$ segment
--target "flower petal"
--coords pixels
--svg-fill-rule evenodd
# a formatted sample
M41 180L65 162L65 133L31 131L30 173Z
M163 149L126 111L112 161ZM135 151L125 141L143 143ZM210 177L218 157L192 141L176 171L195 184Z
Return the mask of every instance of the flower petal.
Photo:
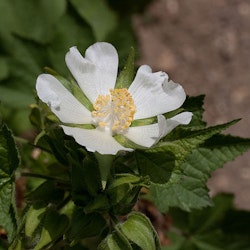
M128 138L130 140L139 145L146 147L150 147L155 143L158 138L159 134L159 127L157 123L155 124L148 125L142 126L130 127L127 132L127 133L123 135Z
M159 115L158 117L159 131L159 139L163 138L165 136L169 133L176 127L179 125L185 125L189 124L192 118L192 113L190 112L183 112L169 119L166 119L163 115Z
M168 112L176 109L180 107L183 103L186 97L186 95L182 87L178 84L171 81L168 82L168 77L166 73L162 72L158 72L152 73L152 69L146 65L142 65L139 69L133 82L128 90L132 97L134 101L136 108L136 112L133 119L140 119L147 118Z
M39 98L49 106L51 110L62 122L66 123L87 124L91 123L91 112L84 107L54 76L47 74L41 74L37 79L36 84L36 88Z
M72 74L85 94L89 99L93 103L94 103L99 94L104 95L109 93L109 89L114 88L117 76L118 66L118 55L116 50L111 44L103 42L99 42L94 44L87 49L85 53L85 59L79 52L76 47L72 47L66 55L66 63Z
M101 154L110 154L115 155L118 151L122 150L129 151L133 151L133 149L127 148L124 147L115 140L112 136L107 133L104 132L97 129L83 129L75 127L61 126L66 134L72 136L76 141L78 143L81 145L86 147L88 151L92 152L96 151L100 153Z

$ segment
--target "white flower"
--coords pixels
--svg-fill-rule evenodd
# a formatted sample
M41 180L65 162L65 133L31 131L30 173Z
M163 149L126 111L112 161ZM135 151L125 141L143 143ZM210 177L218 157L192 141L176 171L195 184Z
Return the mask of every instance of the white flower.
M119 150L132 151L132 148L126 148L117 141L114 136L118 134L121 134L133 142L144 147L150 147L156 143L168 133L180 124L189 124L193 113L188 112L184 112L175 116L170 119L166 119L162 114L172 111L180 107L183 103L186 97L184 90L180 85L168 80L167 74L163 72L152 73L151 67L144 65L140 67L131 85L128 89L115 89L118 70L118 55L116 50L110 43L99 42L91 46L87 49L84 58L79 52L76 47L72 47L66 55L66 63L73 76L81 89L93 105L93 111L89 110L75 98L75 96L62 85L60 81L50 74L41 74L38 78L36 84L36 88L39 98L49 106L52 111L59 119L62 123L61 127L67 135L73 136L76 141L81 145L86 147L90 151L96 151L102 154L116 154ZM132 121L140 119L153 117L157 116L159 122L142 126L131 126ZM80 127L72 127L67 124L91 124L95 126L95 129L87 129Z

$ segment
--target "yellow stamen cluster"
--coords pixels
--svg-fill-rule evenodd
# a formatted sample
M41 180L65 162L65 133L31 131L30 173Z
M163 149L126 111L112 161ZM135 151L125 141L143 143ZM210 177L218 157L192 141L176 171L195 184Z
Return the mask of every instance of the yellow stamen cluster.
M95 102L93 108L94 106L95 111L91 112L93 117L96 121L99 126L103 128L108 127L115 133L123 133L131 125L136 110L133 99L127 89L124 88L120 89L110 89L110 95L99 95Z

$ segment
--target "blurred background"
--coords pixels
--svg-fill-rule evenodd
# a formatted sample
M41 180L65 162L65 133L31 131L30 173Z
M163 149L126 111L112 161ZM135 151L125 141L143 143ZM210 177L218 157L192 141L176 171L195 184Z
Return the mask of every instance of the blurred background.
M249 113L250 101L250 2L246 0L191 0L187 1L177 0L84 0L0 0L0 101L0 116L16 134L29 138L33 136L33 131L28 118L30 110L29 105L35 102L34 93L36 77L43 72L45 66L52 68L62 75L67 77L69 73L65 67L64 57L70 46L77 46L82 53L90 45L97 41L109 41L117 48L120 58L120 68L124 64L130 47L135 46L137 53L137 65L148 64L156 71L161 70L167 72L173 81L181 83L188 95L194 96L202 94L206 95L204 106L205 110L204 118L208 125L214 125L226 122L237 118L243 118L240 122L225 132L242 137L250 137L250 117ZM246 154L214 173L208 184L212 194L223 191L236 193L235 203L239 208L250 209L250 152Z

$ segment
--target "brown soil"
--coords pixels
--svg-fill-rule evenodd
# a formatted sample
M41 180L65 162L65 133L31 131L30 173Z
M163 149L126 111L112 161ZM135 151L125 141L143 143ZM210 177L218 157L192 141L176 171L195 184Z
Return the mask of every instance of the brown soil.
M236 118L243 118L239 123L226 131L231 134L244 137L250 137L250 118L249 114L250 100L250 0L191 0L187 1L177 0L155 0L148 8L145 13L134 17L134 25L139 43L141 57L138 64L149 64L155 71L160 70L168 72L171 79L182 84L188 95L194 96L201 94L206 94L204 117L209 126L226 122ZM233 192L236 194L235 203L239 208L250 209L250 153L246 153L232 163L228 163L224 168L215 172L208 184L212 194L221 191Z

